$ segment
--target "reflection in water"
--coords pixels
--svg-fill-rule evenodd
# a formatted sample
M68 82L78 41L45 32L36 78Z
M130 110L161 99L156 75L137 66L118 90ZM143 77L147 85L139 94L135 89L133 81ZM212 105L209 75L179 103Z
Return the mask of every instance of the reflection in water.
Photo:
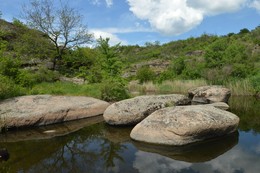
M10 131L0 134L0 142L14 142L30 140L43 139L49 139L58 136L63 136L79 130L87 126L98 123L103 121L103 117L101 116L95 116L97 117L88 118L76 121L72 121L66 122L59 124L57 124L45 126L40 127L23 129Z
M231 110L241 117L240 131L227 136L212 140L183 147L156 146L132 141L129 136L132 127L121 128L109 126L99 120L91 122L90 119L79 121L71 122L72 124L49 126L32 130L25 130L17 132L10 132L0 135L0 148L6 148L10 154L10 158L6 161L0 162L0 172L56 172L75 172L79 173L84 172L125 172L129 173L144 172L155 172L202 173L218 172L229 173L235 173L242 172L249 173L260 172L260 136L258 132L260 118L258 112L252 111L252 107L249 108L249 113L237 102L232 97L231 104ZM258 103L253 102L252 105L258 105ZM237 104L239 108L233 107Z
M183 161L195 163L198 162L203 162L211 160L221 155L235 146L238 142L238 132L236 132L226 136L215 139L189 145L184 146L172 147L166 146L152 145L138 142L134 142L134 144L138 149L143 151L155 153L160 153L158 154L163 155L173 159Z
M230 107L230 111L234 113L240 117L240 121L239 128L244 131L248 131L252 130L259 133L260 131L260 100L253 97L236 97L234 96L230 98L229 103Z
M100 172L112 170L120 162L124 164L124 159L122 155L127 149L127 145L112 142L105 137L104 134L109 134L110 132L104 123L99 123L84 128L74 133L62 137L58 137L46 140L37 140L14 142L5 142L0 143L0 147L6 147L12 155L8 162L2 164L0 168L0 172L6 172L7 168L11 172L16 172L20 171L27 172L85 172L86 168L90 172ZM129 137L130 130L126 128Z
M222 173L236 173L240 172L251 173L258 173L260 170L260 155L255 153L250 153L247 149L240 146L235 146L233 149L222 155L208 162L200 163L192 163L180 161L176 161L166 157L156 154L139 151L136 154L136 159L134 163L134 167L140 171L138 172L147 173L168 172L175 173L173 172L184 173L213 173L217 172Z

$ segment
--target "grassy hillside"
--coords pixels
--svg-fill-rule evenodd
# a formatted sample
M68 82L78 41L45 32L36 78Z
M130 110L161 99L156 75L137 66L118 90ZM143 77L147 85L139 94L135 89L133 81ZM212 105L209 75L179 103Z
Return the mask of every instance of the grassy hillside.
M183 40L175 41L161 45L155 43L151 43L144 47L134 46L124 46L121 50L121 56L128 64L128 72L133 75L137 74L137 79L145 81L145 75L149 70L155 71L155 65L148 62L153 62L158 59L162 62L169 62L167 68L165 68L163 63L162 69L158 74L158 70L152 79L155 82L161 82L165 80L174 80L203 79L212 84L227 84L225 83L245 80L249 80L257 92L259 92L260 78L260 27L258 27L251 31L242 28L238 34L231 33L224 36L220 36L205 34L197 38L190 38ZM147 81L151 80L147 76Z
M108 46L109 39L104 39L98 40L98 46L94 48L83 47L66 50L63 59L59 59L57 67L53 70L51 63L56 56L55 51L55 47L48 39L48 37L39 31L30 29L19 21L14 19L13 24L0 19L0 99L3 99L14 96L28 94L75 94L75 87L79 92L75 95L91 95L109 100L114 100L128 97L124 89L127 84L131 91L131 80L137 80L141 83L152 82L158 89L172 81L170 88L174 88L174 81L189 80L205 81L198 83L223 84L230 87L245 85L247 86L241 89L249 88L247 93L255 94L260 92L260 26L251 31L242 28L238 34L233 33L223 36L204 34L196 38L191 37L185 40L174 41L161 45L157 42L151 43L146 43L145 46L122 46L118 45L114 46ZM66 76L70 78L81 78L87 83L82 88L91 88L91 94L84 89L80 89L76 86L59 82L60 76Z

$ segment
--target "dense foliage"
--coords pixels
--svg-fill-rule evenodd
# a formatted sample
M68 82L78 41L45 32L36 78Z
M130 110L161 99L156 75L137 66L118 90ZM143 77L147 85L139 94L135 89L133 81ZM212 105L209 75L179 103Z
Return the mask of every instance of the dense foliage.
M147 43L143 46L136 45L122 46L118 44L110 47L108 38L101 38L97 40L97 44L95 48L83 47L76 47L64 52L63 59L59 61L55 70L52 69L52 62L56 55L55 50L55 46L44 33L29 28L18 20L14 19L13 24L0 19L0 99L26 94L31 94L46 93L47 91L41 92L41 83L52 82L56 86L60 76L65 76L71 78L75 77L83 79L89 85L98 86L99 91L95 94L91 94L108 101L114 101L128 98L129 96L126 86L129 81L138 79L140 83L151 81L161 83L166 80L189 80L202 79L207 81L212 84L225 84L228 82L243 80L249 81L254 93L260 93L260 87L260 26L250 31L244 27L238 34L230 33L225 36L220 36L204 34L196 38L191 37L185 40L175 41L161 45L159 42ZM161 60L158 62L169 62L164 66L156 70L152 63L147 63L155 60ZM60 92L51 91L57 94L66 94L65 88ZM64 86L71 86L64 83ZM132 75L124 75L128 73Z

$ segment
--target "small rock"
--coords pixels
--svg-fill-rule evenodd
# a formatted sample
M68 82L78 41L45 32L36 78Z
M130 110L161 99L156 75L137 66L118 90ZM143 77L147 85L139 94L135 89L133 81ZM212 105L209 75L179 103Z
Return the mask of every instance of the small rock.
M223 102L228 103L229 98L231 95L231 91L223 86L214 85L212 86L204 86L192 89L191 88L188 92L190 100L191 98L193 104L207 104L217 102Z

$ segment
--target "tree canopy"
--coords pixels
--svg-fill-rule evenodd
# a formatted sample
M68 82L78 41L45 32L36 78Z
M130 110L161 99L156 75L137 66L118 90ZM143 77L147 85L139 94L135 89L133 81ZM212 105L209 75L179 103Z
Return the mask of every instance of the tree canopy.
M56 60L61 59L63 54L65 50L77 46L89 43L92 41L92 34L89 33L86 25L83 25L82 20L82 16L78 13L76 9L70 7L66 4L62 4L61 0L58 7L54 6L53 1L49 0L31 0L29 6L23 6L23 16L26 20L29 26L42 32L46 34L50 40L55 46L57 55L53 60L53 68L55 68Z

